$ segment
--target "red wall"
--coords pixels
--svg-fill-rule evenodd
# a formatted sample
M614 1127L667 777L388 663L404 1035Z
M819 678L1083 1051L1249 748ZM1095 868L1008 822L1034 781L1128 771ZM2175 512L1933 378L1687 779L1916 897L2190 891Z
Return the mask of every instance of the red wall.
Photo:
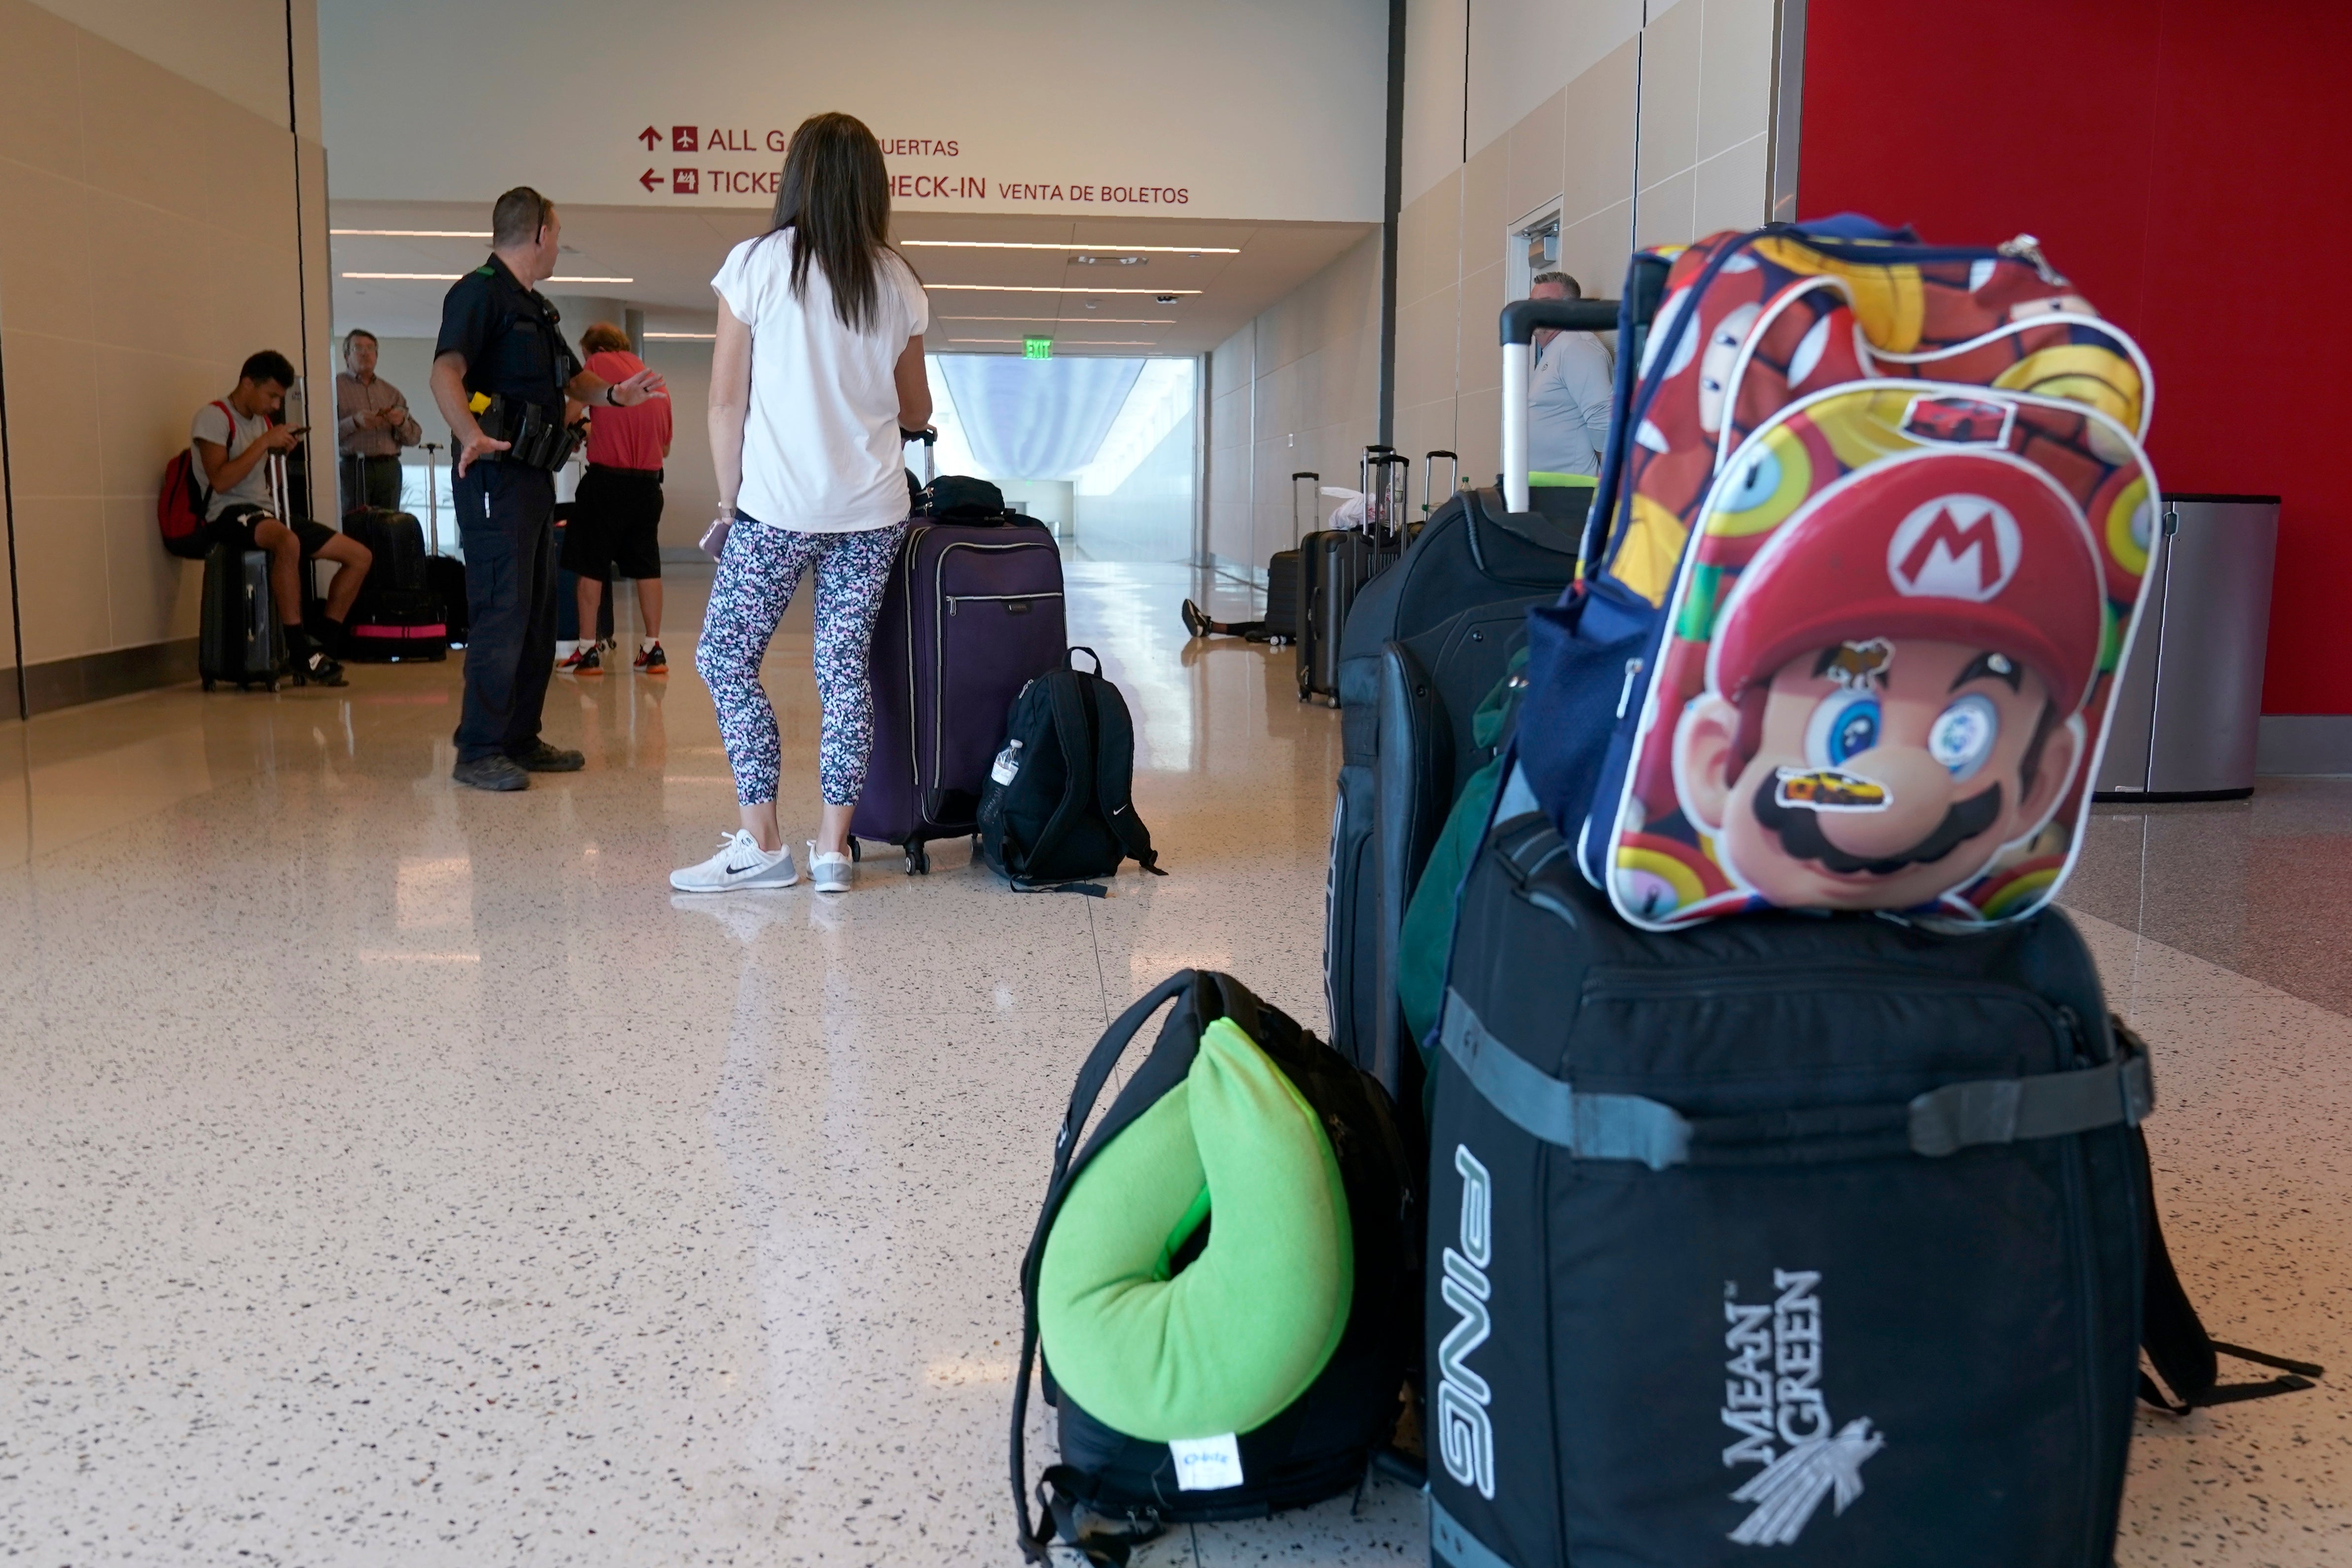
M1809 0L1800 158L1800 213L1811 217L1848 209L1913 226L1930 242L1990 244L2024 231L2038 235L2052 263L2144 345L2155 370L2157 395L2150 452L2167 490L2280 493L2284 507L2263 704L2266 713L2352 713L2352 644L2342 605L2352 583L2352 442L2336 418L2346 399L2347 326L2338 284L2352 265L2352 4L2340 0L1978 0L1958 5L1891 5L1885 0Z

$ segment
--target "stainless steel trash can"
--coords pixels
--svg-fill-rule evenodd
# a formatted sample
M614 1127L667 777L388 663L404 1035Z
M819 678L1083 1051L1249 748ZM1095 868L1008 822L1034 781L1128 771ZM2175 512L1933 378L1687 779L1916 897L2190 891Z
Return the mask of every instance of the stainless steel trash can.
M2115 690L2113 724L2094 788L2098 801L2188 801L2242 798L2252 794L2280 501L2276 496L2176 494L2166 496L2152 542L2151 582L2140 628Z

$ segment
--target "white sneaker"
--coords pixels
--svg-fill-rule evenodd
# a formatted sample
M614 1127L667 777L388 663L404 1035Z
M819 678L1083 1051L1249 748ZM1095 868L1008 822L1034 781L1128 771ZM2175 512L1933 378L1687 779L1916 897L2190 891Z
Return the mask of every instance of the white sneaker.
M707 861L672 872L670 886L683 892L709 893L740 889L775 889L792 886L799 880L799 873L786 847L771 855L761 850L749 830L740 830L720 839L720 850Z
M841 893L852 889L853 862L846 854L818 854L814 841L806 841L810 858L810 870L815 890L824 893Z

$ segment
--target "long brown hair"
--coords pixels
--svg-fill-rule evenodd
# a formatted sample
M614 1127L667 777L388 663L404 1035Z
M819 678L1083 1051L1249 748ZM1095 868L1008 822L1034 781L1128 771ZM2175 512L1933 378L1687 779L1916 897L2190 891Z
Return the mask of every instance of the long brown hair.
M811 115L793 132L772 216L772 233L792 227L797 234L789 279L795 300L804 300L806 269L814 256L832 289L835 311L845 327L862 333L879 321L882 256L895 253L888 245L889 183L878 142L863 121L843 112Z

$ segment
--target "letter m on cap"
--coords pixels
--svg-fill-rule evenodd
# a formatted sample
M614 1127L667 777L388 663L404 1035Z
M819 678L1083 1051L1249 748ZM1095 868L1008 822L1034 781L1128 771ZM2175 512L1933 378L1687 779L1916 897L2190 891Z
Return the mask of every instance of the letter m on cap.
M1985 496L1952 493L1916 507L1892 533L1887 552L1887 574L1897 591L1908 596L1955 598L1981 603L1996 597L2014 576L2021 555L2021 534L2016 520L2003 506Z

